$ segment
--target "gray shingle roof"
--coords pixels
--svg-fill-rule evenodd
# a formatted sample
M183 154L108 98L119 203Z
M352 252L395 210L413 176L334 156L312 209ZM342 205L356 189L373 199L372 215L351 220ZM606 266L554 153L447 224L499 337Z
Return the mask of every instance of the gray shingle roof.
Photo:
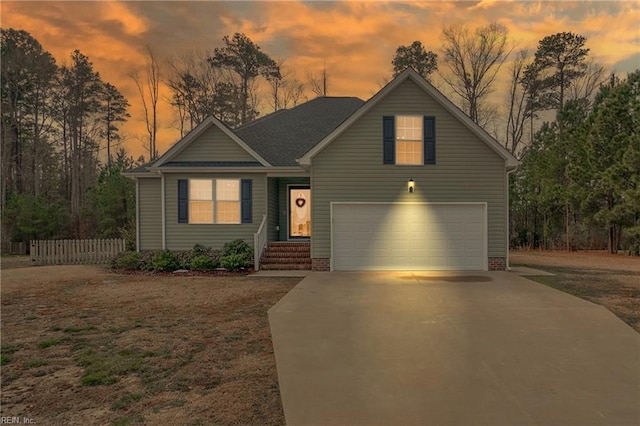
M143 173L148 172L148 171L147 167L151 164L150 163L146 163L146 164L132 168L133 169L126 170L127 173Z
M300 158L364 104L364 100L354 97L320 97L287 110L278 111L235 129L234 132L254 150L273 166L293 166L297 165L296 159Z
M162 164L162 167L263 167L260 162L242 161L176 161L171 161Z

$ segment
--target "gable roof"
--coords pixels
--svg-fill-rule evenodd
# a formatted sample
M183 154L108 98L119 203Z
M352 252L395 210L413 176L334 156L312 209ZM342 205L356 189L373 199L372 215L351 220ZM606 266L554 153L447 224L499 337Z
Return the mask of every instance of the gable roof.
M319 97L290 109L277 111L238 128L233 131L254 150L274 166L298 166L297 160L322 140L362 106L364 101L355 97Z
M435 100L439 104L456 118L489 147L505 160L505 164L508 169L515 168L518 164L518 160L510 153L498 142L439 91L416 72L410 68L399 75L371 98L356 112L302 156L298 161L299 165L307 166L311 164L312 158L316 155L340 135L361 117L404 82L407 80L411 80L421 88Z
M155 161L149 167L153 168L160 167L168 163L207 130L212 126L216 126L221 130L236 143L251 155L261 165L266 167L271 165L260 155L249 146L228 127L219 120L212 116L209 116L201 123L183 138L172 146L169 150Z

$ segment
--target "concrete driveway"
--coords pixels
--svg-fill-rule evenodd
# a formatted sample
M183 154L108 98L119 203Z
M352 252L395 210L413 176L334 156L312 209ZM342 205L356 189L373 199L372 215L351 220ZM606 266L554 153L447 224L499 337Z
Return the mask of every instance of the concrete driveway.
M640 335L604 308L536 283L509 272L469 273L311 273L269 311L283 405L288 425L563 425L640 425Z

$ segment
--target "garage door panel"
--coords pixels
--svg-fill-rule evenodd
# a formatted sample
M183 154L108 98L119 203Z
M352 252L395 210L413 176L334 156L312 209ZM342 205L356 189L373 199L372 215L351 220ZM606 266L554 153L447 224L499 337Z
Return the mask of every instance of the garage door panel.
M372 270L376 269L389 270L407 269L460 270L486 270L487 251L486 246L486 204L480 203L445 204L447 203L399 204L357 204L333 203L332 208L332 265L334 270Z

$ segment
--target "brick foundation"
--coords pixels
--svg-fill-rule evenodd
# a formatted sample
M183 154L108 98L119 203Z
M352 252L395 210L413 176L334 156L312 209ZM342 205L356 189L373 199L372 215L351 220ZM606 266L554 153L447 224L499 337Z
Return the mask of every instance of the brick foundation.
M499 257L489 257L488 260L488 267L489 271L502 271L506 270L506 262L505 258Z
M315 271L330 271L330 258L312 258L312 270Z

